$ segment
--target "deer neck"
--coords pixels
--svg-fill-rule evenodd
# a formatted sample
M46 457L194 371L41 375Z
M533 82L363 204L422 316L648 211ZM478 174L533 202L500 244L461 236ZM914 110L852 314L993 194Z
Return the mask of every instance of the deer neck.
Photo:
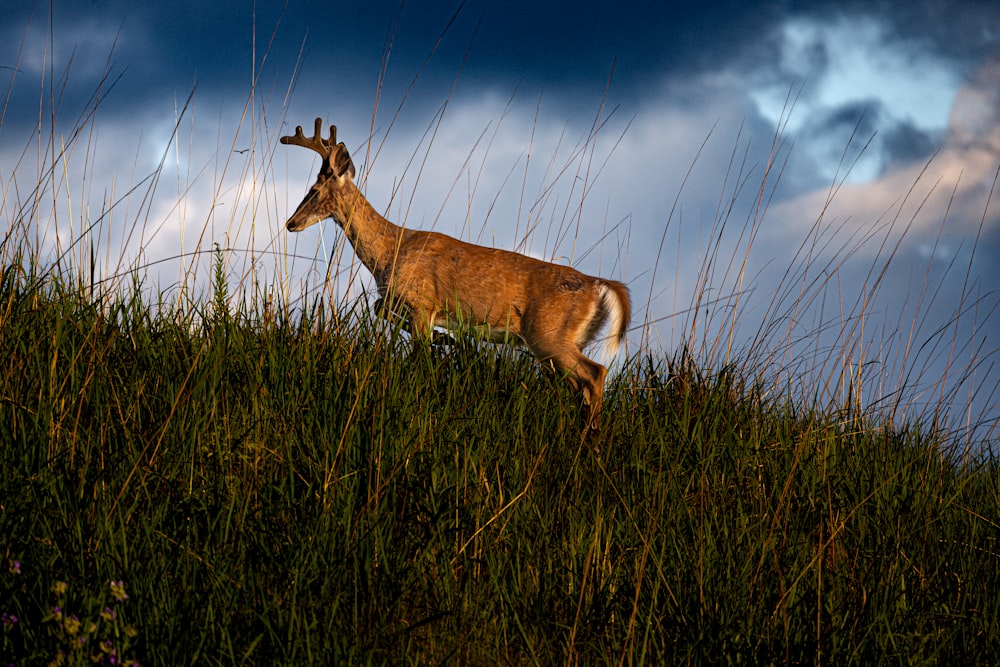
M333 215L335 221L341 226L359 258L372 274L378 276L391 265L398 249L403 230L379 214L354 184L348 181L338 199L338 205Z

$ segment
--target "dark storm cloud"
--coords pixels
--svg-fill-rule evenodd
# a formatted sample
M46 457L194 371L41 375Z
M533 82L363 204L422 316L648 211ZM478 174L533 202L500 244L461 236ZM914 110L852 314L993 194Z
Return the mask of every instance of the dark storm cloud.
M488 3L469 3L463 10L482 16L482 36L477 36L473 53L489 64L495 76L512 79L526 76L541 83L565 77L587 80L607 74L612 63L616 61L616 76L626 84L641 83L651 73L689 72L713 67L777 17L771 6L762 8L746 2L688 3L637 2L616 6L603 2L554 3L519 0L506 5L499 11Z
M945 130L933 131L922 129L906 119L894 118L881 100L854 100L828 109L821 109L810 116L796 133L796 142L809 150L813 158L826 164L844 163L845 168L856 158L863 164L879 173L884 165L928 160L940 146L946 134Z
M946 56L959 60L988 57L996 52L996 37L1000 34L1000 8L994 0L964 0L960 2L941 2L937 0L817 0L808 2L782 3L783 9L777 14L782 18L810 16L822 21L830 21L846 16L864 15L879 18L888 29L889 39L919 43Z
M497 85L507 89L521 81L554 89L601 83L615 65L615 81L625 88L641 89L653 77L715 68L748 43L754 43L780 15L775 4L763 9L744 2L684 3L637 2L623 8L592 1L567 3L517 0L501 4L479 0L464 2L338 3L316 0L291 0L287 3L210 3L186 1L168 3L100 2L56 2L50 28L62 52L56 54L55 70L65 67L71 50L80 48L76 56L104 59L114 50L114 60L128 70L130 94L135 100L186 90L197 79L201 88L244 89L250 81L253 53L287 78L301 56L303 80L311 85L374 82L391 39L390 72L399 67L403 86L434 50L423 76L451 80L463 66L471 85ZM4 16L2 57L7 63L16 60L21 31L31 17L33 45L45 41L50 27L47 5L19 7Z
M45 3L17 7L0 19L0 63L10 71L16 86L35 87L34 95L13 96L14 104L38 105L37 77L51 77L63 84L57 90L59 104L72 110L83 107L96 89L110 81L118 83L118 104L105 105L105 114L117 113L123 106L136 106L185 96L196 88L203 95L245 95L253 83L268 91L288 85L297 67L307 64L328 80L335 78L353 85L375 75L391 11L378 18L375 11L359 9L354 2L334 11L329 3L254 3L232 2L207 3L184 0L170 3L143 3L108 1L55 3L51 13Z
M613 85L624 94L640 97L665 78L692 76L730 66L750 70L766 62L784 86L803 71L823 73L828 58L821 43L802 50L796 72L782 71L774 45L786 18L800 16L842 16L849 12L879 17L889 33L959 60L996 45L991 36L1000 32L1000 11L991 3L966 2L944 8L933 2L806 2L748 3L740 1L668 3L645 1L616 5L590 0L569 3L514 0L500 4L484 0L342 3L317 0L293 0L283 3L183 2L139 3L121 1L59 2L54 5L51 28L62 53L56 55L56 72L67 64L70 50L77 48L76 58L104 60L113 49L117 71L125 70L131 101L186 93L197 80L200 89L245 91L254 67L266 59L261 85L269 89L286 85L297 66L301 66L299 89L362 87L373 94L383 55L391 40L389 85L405 89L432 51L436 51L421 76L432 81L450 82L464 66L463 84L509 90L520 82L555 93L592 95L615 66ZM13 63L27 18L33 15L32 43L44 42L48 28L48 6L41 4L11 9L3 19L2 64Z
M1000 33L1000 6L993 0L979 0L960 2L940 2L936 0L919 0L905 3L896 2L854 3L857 8L884 16L898 38L912 40L926 44L945 56L951 57L959 64L996 55L996 38Z
M861 101L854 101L836 108L827 113L818 125L818 131L842 134L846 132L854 133L860 136L865 137L875 133L883 120L884 115L882 105L878 100L863 100Z
M923 161L929 158L940 146L945 134L944 132L927 132L920 129L911 123L905 122L900 122L895 124L888 123L877 135L880 144L890 162L908 162Z

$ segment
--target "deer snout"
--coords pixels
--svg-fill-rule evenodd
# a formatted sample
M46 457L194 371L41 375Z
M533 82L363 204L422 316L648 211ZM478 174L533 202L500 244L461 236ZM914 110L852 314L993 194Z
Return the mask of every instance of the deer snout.
M295 232L301 231L310 226L317 223L330 216L330 212L325 208L323 200L318 189L314 186L307 194L296 209L288 219L285 226L288 231Z
M307 212L298 211L290 217L286 223L286 229L291 232L299 232L315 224L320 222L327 217L321 214L314 214Z

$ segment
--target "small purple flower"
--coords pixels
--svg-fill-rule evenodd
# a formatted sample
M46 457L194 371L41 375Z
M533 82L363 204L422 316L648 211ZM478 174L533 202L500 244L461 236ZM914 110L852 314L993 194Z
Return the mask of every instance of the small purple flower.
M99 646L102 653L108 656L109 664L115 665L119 663L119 657L116 649L110 639L100 642Z
M21 562L17 560L10 560L8 569L10 574L15 575L19 575L21 572Z
M3 612L0 616L0 621L5 629L9 629L18 623L18 618L13 614L7 612Z

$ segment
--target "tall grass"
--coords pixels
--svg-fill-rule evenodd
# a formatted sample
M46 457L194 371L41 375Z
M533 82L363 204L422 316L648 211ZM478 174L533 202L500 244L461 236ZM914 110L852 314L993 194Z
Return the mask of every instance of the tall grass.
M948 394L929 410L903 415L907 376L865 378L867 300L818 314L813 331L797 329L809 307L825 298L835 266L869 238L857 239L832 261L812 251L823 239L807 239L750 344L738 345L750 254L781 164L780 134L752 211L743 222L732 217L748 179L736 147L711 238L738 237L737 251L727 254L721 241L708 245L682 343L675 352L656 348L652 322L609 384L600 432L584 440L576 396L516 349L486 347L465 337L446 347L422 347L368 312L365 299L342 300L326 288L337 276L321 275L322 290L262 270L261 254L292 262L293 252L270 244L239 253L211 235L217 221L207 216L196 246L183 249L175 286L152 285L142 255L132 266L113 256L98 270L110 234L121 235L123 249L152 236L149 205L165 163L93 212L86 187L73 194L73 160L94 164L93 114L84 114L69 142L50 136L28 194L10 176L3 182L5 231L0 252L0 604L3 660L16 664L135 659L144 664L236 664L455 663L459 664L993 662L1000 635L998 469L990 446L968 447L969 432L943 420ZM287 209L255 189L272 167L266 156L245 169L230 225ZM601 116L558 173L588 183ZM71 200L76 226L53 247L37 230L62 226L54 200ZM572 234L580 211L550 206L555 238ZM873 404L858 394L882 381L893 401ZM271 124L251 127L253 145L274 145ZM891 259L891 246L873 262L876 277ZM178 183L178 207L198 181ZM835 343L817 342L838 321Z
M918 422L898 428L863 413L824 411L782 400L744 376L738 363L716 372L703 372L691 356L635 358L610 388L603 431L582 444L574 395L515 351L490 352L467 340L445 350L411 347L361 314L349 320L318 302L293 321L259 300L235 312L207 304L197 326L159 313L129 291L101 309L59 280L34 285L15 269L3 274L1 437L4 557L20 571L5 576L2 609L19 620L4 632L4 657L31 663L71 649L54 631L52 586L68 581L76 615L112 581L124 581L134 632L130 654L147 664L212 663L458 662L463 663L810 661L989 662L997 644L997 473L993 460L959 466L945 455L950 436Z

